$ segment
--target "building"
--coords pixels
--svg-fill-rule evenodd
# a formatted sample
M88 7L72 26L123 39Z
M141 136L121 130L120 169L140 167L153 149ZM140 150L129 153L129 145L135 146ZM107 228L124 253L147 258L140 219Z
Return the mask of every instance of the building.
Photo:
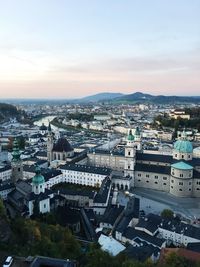
M133 135L130 131L127 138L127 144L125 147L125 151L119 156L113 156L112 152L107 152L101 151L88 153L88 163L95 166L105 166L118 171L118 175L113 174L112 179L113 185L118 187L118 189L127 190L131 187L142 187L168 192L178 197L200 197L200 158L195 157L193 153L193 145L187 138L185 131L174 144L171 154L155 153L150 151L146 152L142 150L142 141L140 135L138 134ZM121 176L119 173L121 170Z
M12 156L13 157L11 163L12 170L12 174L11 178L13 183L16 183L19 179L23 179L23 163L21 159L21 154L19 150L19 147L18 142L15 138L13 145L13 149Z
M181 109L175 109L174 111L170 112L169 116L172 118L176 119L174 120L181 119L185 119L189 120L190 119L190 115L185 113L185 111Z
M60 167L61 172L62 170L63 178L63 182L78 184L95 187L100 187L102 183L105 178L110 176L111 174L111 170L107 168L96 167L92 166L75 164L67 164Z
M48 127L47 144L47 157L49 162L54 161L52 160L66 161L68 157L69 158L70 158L74 156L74 150L67 140L67 139L63 137L59 138L55 143L54 141L53 132L52 134L50 123Z

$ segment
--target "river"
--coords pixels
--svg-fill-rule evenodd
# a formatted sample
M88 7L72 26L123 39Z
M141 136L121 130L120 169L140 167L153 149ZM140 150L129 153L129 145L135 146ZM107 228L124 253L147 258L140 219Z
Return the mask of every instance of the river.
M34 125L41 126L43 123L46 127L47 126L49 125L49 121L50 122L57 116L48 116L44 117L34 122ZM54 130L55 130L59 128L51 124L51 128ZM63 129L58 129L60 130L61 130Z

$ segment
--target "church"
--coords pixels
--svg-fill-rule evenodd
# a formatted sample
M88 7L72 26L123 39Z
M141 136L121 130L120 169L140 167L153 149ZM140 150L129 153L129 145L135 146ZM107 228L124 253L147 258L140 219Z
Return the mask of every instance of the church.
M54 136L51 129L51 125L49 124L48 128L47 141L47 154L48 162L50 163L55 160L62 161L66 161L68 157L69 158L72 158L74 155L74 150L66 138L62 137L58 138L58 139L55 143L54 140Z
M130 129L127 139L126 145L123 153L117 153L101 151L95 151L88 153L88 160L90 165L99 166L110 168L117 173L112 175L113 186L123 190L128 190L132 187L136 187L147 188L167 192L178 197L200 197L200 159L193 156L193 145L188 139L184 130L182 134L174 144L172 155L166 155L148 151L142 150L142 139L138 127L133 135Z

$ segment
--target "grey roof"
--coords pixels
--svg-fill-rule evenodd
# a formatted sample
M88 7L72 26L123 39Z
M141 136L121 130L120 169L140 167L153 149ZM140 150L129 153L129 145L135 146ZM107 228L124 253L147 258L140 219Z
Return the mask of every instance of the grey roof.
M35 156L38 157L47 157L47 151L38 151Z
M166 166L150 164L136 163L135 167L135 171L148 172L163 174L170 175L171 171L171 167L170 166Z
M10 170L11 170L11 166L10 165L6 165L6 166L0 168L0 173Z
M112 206L108 208L105 213L103 217L100 221L101 222L111 224L113 226L117 219L124 210L125 207L123 206Z
M106 203L108 196L110 187L112 182L111 181L109 178L105 178L102 183L101 186L101 187L98 193L95 195L94 200L94 205L95 207L95 203Z
M58 139L56 143L55 143L53 147L53 151L58 152L68 152L73 151L73 149L69 142L68 142L66 138L65 138L62 137Z
M76 265L75 261L69 260L58 259L54 258L44 257L38 256L38 258L37 256L31 264L30 267L40 267L44 266L53 267L75 267Z
M8 183L4 184L1 184L0 187L0 191L2 191L10 189L14 189L15 187L16 186L12 183Z
M172 156L170 155L153 154L145 153L137 152L136 155L136 160L143 161L147 161L162 162L166 163L171 164L171 163L173 160Z
M61 166L60 169L66 170L70 170L80 172L94 173L97 174L109 176L111 173L111 169L110 169L103 167L97 167L85 165L71 164L68 164Z
M179 234L183 234L192 238L199 239L200 241L200 228L198 228L198 227L183 223L178 220L172 219L174 220L163 220L161 224L160 225L161 228L174 232L178 233Z
M91 191L81 190L81 191L73 189L66 189L62 188L64 189L60 188L62 189L57 190L57 193L59 190L59 194L66 195L76 195L88 197L91 199L93 199L95 194L97 193L95 191Z
M138 223L135 227L137 230L137 227L141 228L145 228L146 229L153 234L158 228L158 227L162 220L161 216L150 213L151 214L149 214L144 218L140 218L140 219Z
M163 239L157 238L156 236L152 236L147 234L147 233L137 230L131 227L127 227L124 233L123 232L123 236L127 238L127 239L134 240L137 238L138 238L142 241L144 241L157 247L161 248L163 244L166 241Z

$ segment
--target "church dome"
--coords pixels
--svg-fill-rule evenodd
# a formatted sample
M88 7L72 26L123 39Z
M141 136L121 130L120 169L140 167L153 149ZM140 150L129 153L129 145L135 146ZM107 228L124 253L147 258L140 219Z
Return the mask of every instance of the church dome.
M193 151L193 147L191 142L187 140L179 140L177 141L176 141L174 145L174 149L178 152L183 153L192 153Z
M131 131L130 129L129 134L127 138L128 141L134 141L134 135L132 133L132 129Z
M40 127L41 132L42 131L46 131L47 129L47 128L44 124L44 122Z
M36 166L35 173L35 175L32 179L32 183L35 185L39 185L45 183L45 181L44 177L41 173L40 167L38 166Z
M59 138L57 142L55 143L53 147L53 151L58 152L68 152L73 151L73 149L69 142L68 142L66 138Z

